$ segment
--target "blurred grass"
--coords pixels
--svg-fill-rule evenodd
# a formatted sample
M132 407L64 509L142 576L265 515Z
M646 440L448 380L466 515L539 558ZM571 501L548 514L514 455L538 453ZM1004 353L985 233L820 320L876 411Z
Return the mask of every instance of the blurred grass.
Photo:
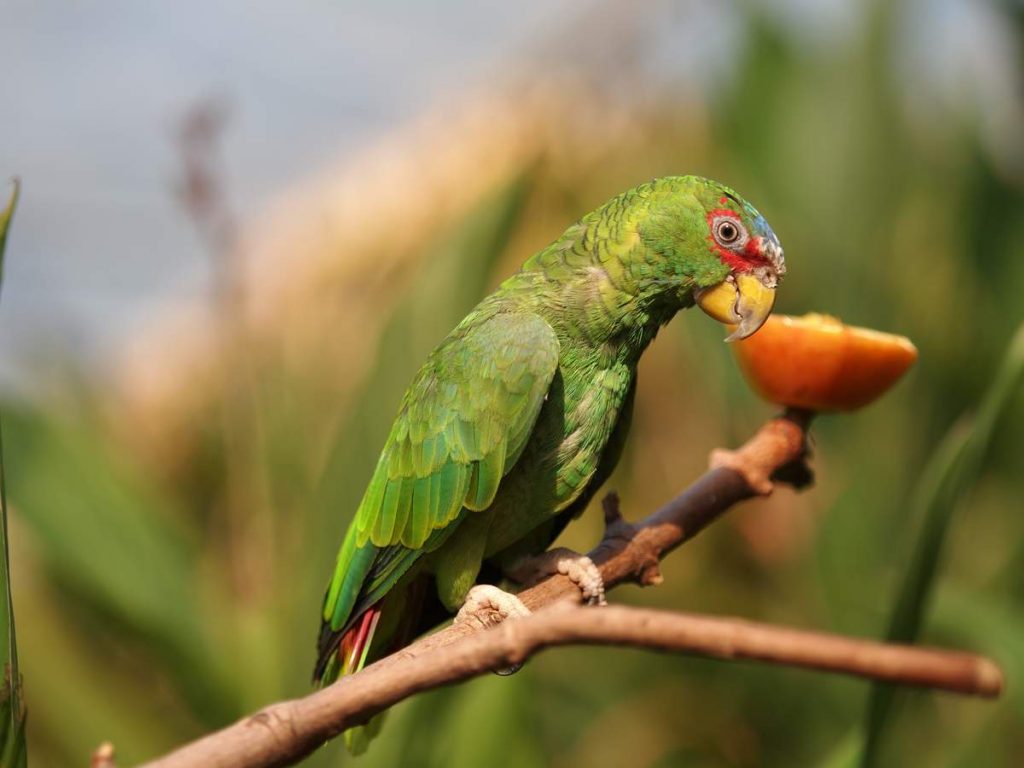
M3 661L4 674L0 696L0 765L4 768L22 768L27 765L27 750L25 730L26 713L22 694L23 682L18 661L18 650L11 579L8 512L3 443L3 427L0 421L0 579L2 583L0 590L3 595L2 626L0 630L0 657ZM20 193L20 181L15 179L8 203L0 213L0 292L2 287L8 234Z
M33 754L46 765L80 764L101 739L111 739L128 765L275 699L307 692L321 592L345 526L360 497L404 388L423 357L485 292L582 213L624 189L657 174L695 172L728 181L758 206L780 235L791 267L778 301L780 312L828 311L854 323L908 334L922 351L918 369L881 402L860 414L822 418L815 428L816 489L744 505L665 564L666 585L656 590L618 590L615 599L786 622L871 636L882 634L914 549L921 564L940 553L906 504L944 435L987 392L1012 332L1024 275L1024 188L982 141L981 120L966 110L958 120L925 120L907 107L905 77L892 58L902 10L881 2L866 5L840 44L813 46L756 3L731 8L740 32L731 69L706 96L633 68L619 28L587 29L589 47L619 51L612 84L585 72L526 71L524 84L486 95L469 120L443 112L429 138L384 161L316 210L289 209L288 237L276 239L264 280L253 287L253 312L227 328L185 325L173 343L148 337L156 396L128 376L68 381L62 394L5 404L16 581ZM869 689L859 682L796 671L588 648L543 655L512 679L489 678L415 699L397 707L365 765L594 765L793 766L852 759ZM1018 436L1024 428L1022 400L1007 387L996 429L985 457L971 473L970 511L947 522L941 578L929 579L936 603L921 638L990 652L1006 666L1009 694L997 704L919 693L883 720L890 731L878 763L896 765L1011 765L1024 748L1024 648L1020 641L1024 542ZM742 440L772 411L749 394L715 325L687 312L664 330L642 362L632 440L611 484L622 492L626 515L639 516L676 492L704 467L709 448ZM587 514L567 530L565 544L587 550L600 534L599 514ZM333 744L309 759L310 766L345 760Z
M985 459L996 430L1003 422L1007 409L1012 405L1024 379L1024 323L1018 329L999 369L992 378L990 388L980 406L976 417L968 423L958 422L946 436L925 468L910 508L912 517L922 520L922 526L895 607L886 638L891 642L913 643L918 637L940 567L952 516L966 493L974 486L985 467ZM862 764L867 767L877 764L885 730L893 719L893 705L898 690L889 685L875 685L868 703L867 724Z

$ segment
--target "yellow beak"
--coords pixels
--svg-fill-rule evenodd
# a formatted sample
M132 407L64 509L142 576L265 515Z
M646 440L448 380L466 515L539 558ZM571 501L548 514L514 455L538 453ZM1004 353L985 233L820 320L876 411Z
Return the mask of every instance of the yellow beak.
M763 324L771 313L775 299L775 287L767 285L762 278L754 274L731 275L719 284L699 291L695 297L697 303L706 314L724 324L736 327L725 340L729 342L746 338L756 332Z

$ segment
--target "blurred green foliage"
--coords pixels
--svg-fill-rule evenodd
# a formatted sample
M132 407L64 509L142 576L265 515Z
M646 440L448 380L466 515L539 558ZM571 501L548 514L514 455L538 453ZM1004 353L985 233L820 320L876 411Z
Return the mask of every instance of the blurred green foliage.
M8 511L3 450L2 424L0 424L0 591L4 605L0 611L0 658L3 664L3 678L0 690L0 767L5 768L23 768L27 763L25 724L26 715L23 697L23 682L19 667L10 565ZM9 202L0 213L0 289L2 284L8 234L20 192L20 181L15 178Z
M922 526L896 604L887 635L889 642L912 643L917 639L939 568L953 514L965 494L970 491L983 471L985 459L993 437L1024 381L1024 323L1018 329L974 421L969 425L957 422L936 449L924 471L912 502L912 509L922 520ZM864 765L876 764L884 729L892 718L893 699L896 693L892 686L876 685L869 702L867 732L863 758Z
M633 101L618 102L634 128L630 141L583 153L588 136L562 119L590 96L583 89L560 94L566 111L542 116L535 150L449 225L430 235L393 285L404 293L361 328L322 328L322 366L358 384L343 398L328 375L294 366L289 339L243 338L229 341L230 375L214 384L184 378L181 396L198 402L181 434L159 433L175 460L153 460L132 441L153 426L127 421L104 385L78 382L61 399L4 405L18 607L33 753L40 765L79 765L101 740L111 739L123 764L132 764L280 698L307 692L322 591L343 531L369 476L402 391L423 357L486 290L574 219L612 195L652 176L688 172L720 178L755 202L782 238L790 268L777 308L784 312L825 311L857 324L905 333L921 348L918 368L885 399L861 413L821 418L814 428L818 486L745 505L666 562L662 588L617 590L613 599L882 637L911 563L916 582L910 637L989 652L1006 666L1009 694L997 704L922 692L902 695L886 714L887 737L872 754L878 765L1012 765L1024 749L1024 523L1018 437L1024 429L1024 407L1017 383L1002 392L998 413L984 405L978 420L988 451L942 493L942 511L914 494L932 459L952 425L990 390L1018 318L1024 275L1024 189L984 144L976 115L940 122L922 119L908 106L893 52L899 31L890 4L869 4L842 45L812 46L753 5L741 5L742 34L731 73L706 101L670 86L648 87L637 73ZM489 677L419 697L397 707L363 765L454 766L500 765L769 766L847 764L861 752L869 687L861 682L784 669L659 656L615 649L579 649L544 654L512 678ZM613 480L629 517L647 512L700 473L710 448L741 441L771 412L745 386L714 324L687 313L663 331L643 362L631 443ZM600 536L599 514L587 514L567 531L565 544L586 551ZM374 358L365 366L348 357L352 334L376 333ZM334 744L310 758L310 766L347 760ZM324 286L338 303L364 286ZM385 250L392 222L377 222ZM336 258L350 258L341 237ZM617 71L629 82L629 61Z

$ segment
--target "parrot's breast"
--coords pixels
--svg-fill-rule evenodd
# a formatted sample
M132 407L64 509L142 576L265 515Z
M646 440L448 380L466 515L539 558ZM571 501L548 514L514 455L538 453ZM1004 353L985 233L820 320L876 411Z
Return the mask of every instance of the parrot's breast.
M557 515L579 499L593 478L619 418L635 372L626 364L616 364L609 368L592 368L581 370L570 363L560 368L529 440L518 463L503 480L489 513L492 517L486 552L492 554L513 545L538 526Z

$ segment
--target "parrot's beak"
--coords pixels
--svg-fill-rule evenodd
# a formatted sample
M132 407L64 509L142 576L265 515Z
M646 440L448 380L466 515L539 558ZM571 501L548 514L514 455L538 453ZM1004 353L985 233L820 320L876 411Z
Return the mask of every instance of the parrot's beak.
M729 342L746 338L756 332L764 323L772 311L775 299L775 285L777 281L774 275L761 275L754 273L744 273L730 276L720 283L709 288L702 289L695 294L695 301L707 315L720 322L735 327L734 331L724 340Z

